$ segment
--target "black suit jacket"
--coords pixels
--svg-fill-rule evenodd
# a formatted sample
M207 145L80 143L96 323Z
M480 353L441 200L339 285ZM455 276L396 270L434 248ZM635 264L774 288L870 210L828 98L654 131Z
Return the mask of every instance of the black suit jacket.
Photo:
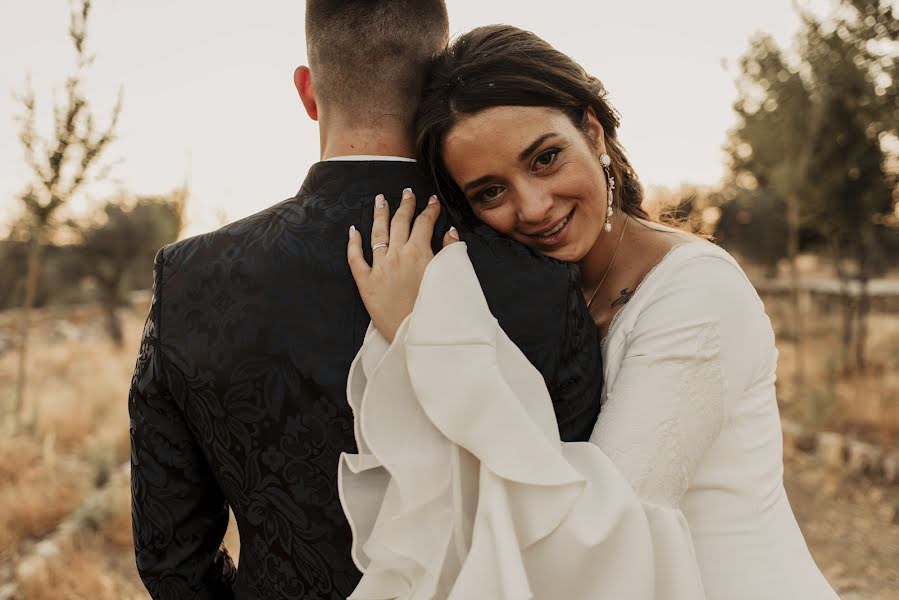
M382 192L395 209L403 187L413 187L422 209L432 188L413 162L322 162L313 166L297 196L216 231L168 245L156 256L153 298L130 391L133 532L138 571L155 599L345 599L361 577L350 558L351 535L339 503L335 480L340 452L355 452L353 417L344 396L349 366L362 341L369 320L346 263L347 228L353 223L361 230L368 258L374 194ZM598 414L601 373L595 329L582 300L574 267L542 257L480 225L460 229L492 310L507 333L544 376L553 398L564 440L586 440ZM236 516L241 542L238 570L222 546L230 507ZM443 218L434 237L436 247L447 225ZM452 365L447 365L447 382L453 379Z

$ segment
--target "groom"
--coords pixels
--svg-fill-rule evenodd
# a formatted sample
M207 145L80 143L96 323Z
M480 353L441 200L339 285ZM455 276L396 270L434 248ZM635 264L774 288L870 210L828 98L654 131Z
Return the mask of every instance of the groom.
M295 83L308 115L319 122L322 161L312 166L296 196L221 229L164 247L156 256L153 297L130 390L133 535L138 570L153 599L342 599L351 593L360 575L350 556L351 533L339 503L336 481L339 453L355 451L353 418L345 397L346 377L370 321L346 264L347 230L353 224L362 232L368 259L374 195L384 193L395 210L404 187L412 187L422 207L433 187L415 164L409 134L427 60L446 45L448 26L443 0L308 0L306 30L310 66L296 69ZM600 366L593 325L586 313L572 268L537 255L480 227L459 227L491 308L510 337L544 376L554 401L563 439L586 439L599 411ZM236 518L241 540L239 570L221 544L231 508ZM435 234L435 251L448 225L444 220ZM452 365L446 365L447 381L453 378Z

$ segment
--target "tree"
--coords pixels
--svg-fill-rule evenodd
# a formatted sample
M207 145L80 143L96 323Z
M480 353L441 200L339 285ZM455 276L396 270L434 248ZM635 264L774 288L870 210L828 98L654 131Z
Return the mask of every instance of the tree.
M114 139L114 133L121 107L121 92L114 107L107 128L98 128L92 109L82 90L84 73L94 59L86 52L87 26L91 8L91 0L73 0L68 33L75 50L75 70L65 83L65 99L53 107L54 125L51 135L43 137L38 133L35 94L29 83L19 97L24 110L20 118L19 138L24 150L26 162L34 177L20 197L25 209L28 225L28 248L27 273L20 327L19 362L13 417L16 424L20 422L25 393L27 356L30 311L37 296L43 246L49 240L57 223L57 212L90 181L105 176L99 160Z
M155 254L160 247L176 240L182 229L187 195L186 187L165 196L140 197L131 205L121 200L110 201L102 209L97 217L79 227L82 239L81 245L88 276L97 282L110 336L117 346L122 346L123 336L117 310L121 302L123 290L131 288L127 285L130 276L148 277L152 271Z
M790 264L792 308L796 349L796 366L793 383L797 397L804 395L804 330L799 291L800 281L798 266L800 231L802 224L801 205L810 157L814 149L807 143L810 133L816 129L821 116L816 110L810 92L798 69L790 65L773 39L767 35L755 39L748 53L741 61L740 96L734 107L739 117L739 125L732 133L728 146L735 186L750 191L760 187L777 196L785 207L787 228L786 249Z
M748 259L763 266L767 277L772 278L777 276L779 261L788 254L787 244L789 236L785 204L782 198L764 188L741 192L720 205L720 217L715 230L715 236L722 245Z
M899 55L895 36L899 30L888 6L877 0L845 0L836 16L820 20L807 13L803 14L806 32L801 52L811 80L815 81L816 99L822 118L809 142L816 148L809 164L807 209L817 228L828 242L830 255L843 289L843 330L842 361L844 370L864 369L866 365L867 318L870 306L868 283L871 277L882 273L886 266L884 217L893 211L892 191L896 183L896 173L889 173L882 139L889 134L895 136L898 116L896 66Z
M849 366L849 349L854 340L856 366L863 368L867 309L867 281L883 266L884 216L893 211L895 175L888 170L884 142L887 135L895 137L899 108L896 104L896 34L899 30L890 7L878 0L843 0L823 19L799 8L803 22L796 60L791 62L769 37L757 38L743 60L740 98L734 107L741 119L728 144L735 180L750 190L757 186L783 199L786 206L788 229L788 255L792 258L795 318L801 319L798 303L798 272L795 267L802 230L815 229L815 238L826 240L837 272L844 282L844 365ZM858 303L850 293L850 279L860 284L861 292ZM801 387L801 375L797 375L797 384Z

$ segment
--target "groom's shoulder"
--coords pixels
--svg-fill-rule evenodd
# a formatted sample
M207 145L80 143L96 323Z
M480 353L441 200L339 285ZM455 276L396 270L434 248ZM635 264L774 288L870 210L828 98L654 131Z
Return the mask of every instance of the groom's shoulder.
M515 330L526 339L539 339L544 343L552 343L558 340L573 296L579 294L579 272L576 265L559 261L541 254L517 242L497 233L485 225L462 227L461 236L467 245L469 257L481 283L490 308L505 327Z
M256 257L264 256L266 249L277 243L286 222L295 221L300 210L300 202L294 197L282 201L253 214L222 226L214 230L189 237L167 245L158 251L156 259L156 269L163 268L163 276L166 281L178 273L199 267L210 268L250 261L254 262Z
M484 226L477 226L471 229L460 229L461 236L468 246L468 254L482 287L488 306L504 331L543 376L553 401L561 437L565 441L583 441L588 439L596 420L602 386L601 360L595 327L587 309L581 289L580 272L575 264L562 262L539 253Z
M460 227L463 240L467 243L469 255L481 280L500 282L503 287L512 283L533 284L543 283L533 288L524 290L519 287L517 291L532 294L549 289L566 292L576 283L579 271L575 264L560 261L537 252L516 241L499 234L485 225L466 223ZM490 287L502 287L498 285Z

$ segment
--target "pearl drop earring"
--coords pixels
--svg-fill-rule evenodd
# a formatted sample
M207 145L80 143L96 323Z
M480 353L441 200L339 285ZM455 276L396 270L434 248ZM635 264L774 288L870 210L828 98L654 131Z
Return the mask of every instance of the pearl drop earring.
M612 229L611 218L613 214L613 191L615 188L615 180L610 171L609 167L611 163L611 159L609 155L603 152L600 156L600 162L605 172L608 183L608 190L607 195L608 199L607 216L604 226L604 230L609 233Z

